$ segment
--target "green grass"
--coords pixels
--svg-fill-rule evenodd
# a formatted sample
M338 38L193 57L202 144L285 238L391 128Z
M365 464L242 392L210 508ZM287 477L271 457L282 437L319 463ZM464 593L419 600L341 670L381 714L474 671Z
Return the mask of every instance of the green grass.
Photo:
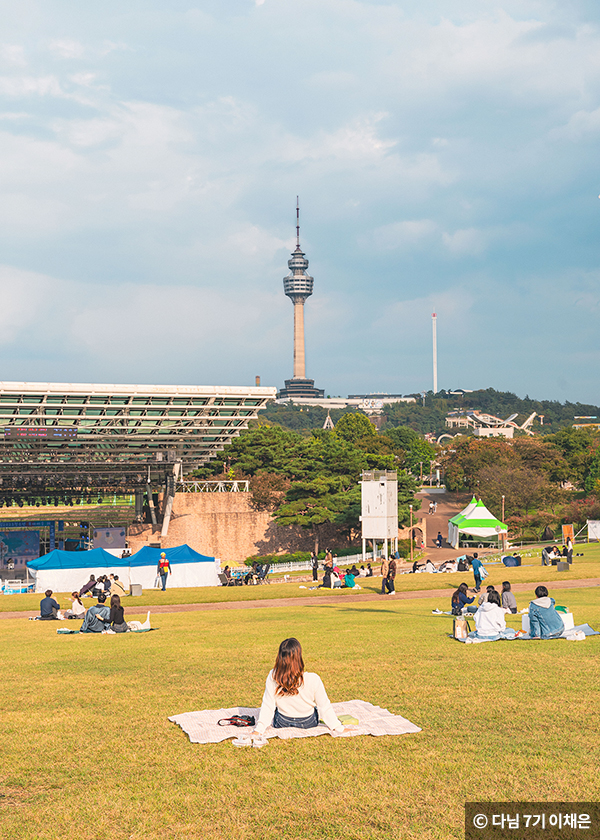
M1 840L55 840L79 835L96 840L231 840L386 840L463 838L463 803L468 800L597 800L600 793L596 715L600 691L600 636L581 642L513 642L466 646L446 638L452 619L430 615L438 600L337 603L304 607L156 615L157 633L120 636L57 636L55 624L10 619L1 622L4 645L0 673L3 680L0 785ZM263 749L236 750L231 744L193 745L166 717L188 710L258 703L280 639L295 634L303 643L307 667L322 675L332 701L359 697L404 715L423 728L423 733L398 737L273 741ZM574 610L576 621L600 627L597 589L577 589L560 596ZM529 596L517 594L519 608L527 604Z
M155 590L145 590L142 596L123 600L127 610L159 605L201 603L210 603L287 598L307 598L329 594L334 599L340 595L339 590L317 589L311 590L312 582L291 581L287 583L256 586L212 587L181 589L167 588L166 592ZM490 574L485 584L499 585L504 580L508 579L513 583L534 583L570 579L600 578L600 544L583 545L576 549L584 553L584 557L575 557L571 572L557 572L556 567L542 567L538 550L532 551L532 557L523 556L523 567L508 569L500 564L487 566ZM437 574L397 575L395 588L400 592L407 592L446 589L450 594L463 579L473 586L473 574L469 572L462 574ZM0 612L33 611L38 609L41 595L37 594L0 596ZM353 597L360 598L363 593L372 594L381 591L381 578L359 578L362 591L354 593ZM59 593L56 599L65 607L70 606L66 593ZM84 603L94 603L89 598Z

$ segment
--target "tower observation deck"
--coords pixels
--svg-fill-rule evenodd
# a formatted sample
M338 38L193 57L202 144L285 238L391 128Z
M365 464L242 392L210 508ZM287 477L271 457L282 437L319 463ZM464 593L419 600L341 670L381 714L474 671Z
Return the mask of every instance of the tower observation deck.
M309 263L300 247L299 228L299 206L297 201L296 216L296 249L292 252L291 259L287 262L290 272L283 280L285 295L291 299L294 306L294 341L293 378L285 381L285 388L279 392L279 398L310 397L321 398L325 395L323 390L315 388L313 380L306 378L305 340L304 329L304 303L313 292L314 278L307 273Z

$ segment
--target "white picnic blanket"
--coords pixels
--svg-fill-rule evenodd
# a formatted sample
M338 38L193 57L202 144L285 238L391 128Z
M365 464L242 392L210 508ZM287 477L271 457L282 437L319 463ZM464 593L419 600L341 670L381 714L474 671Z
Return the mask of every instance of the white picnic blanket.
M360 735L397 735L421 732L420 728L401 716L392 714L387 710L361 700L353 700L331 704L337 715L351 715L358 719L359 723L341 733L332 732L324 723L307 730L290 727L276 729L270 726L265 730L264 737L285 739L313 737L328 734L334 737L350 737ZM240 728L232 726L218 726L218 720L238 715L253 715L257 721L261 709L246 707L233 707L216 710L207 710L185 713L169 717L169 720L180 726L188 736L191 743L216 743L251 732L253 728Z

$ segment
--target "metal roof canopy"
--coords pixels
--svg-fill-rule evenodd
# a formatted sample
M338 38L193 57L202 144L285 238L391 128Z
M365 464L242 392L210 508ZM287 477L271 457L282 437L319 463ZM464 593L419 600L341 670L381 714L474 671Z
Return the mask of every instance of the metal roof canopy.
M44 484L72 483L74 474L78 474L82 484L112 483L112 474L118 472L128 486L145 483L149 472L157 478L172 470L172 462L180 460L183 473L190 472L210 460L239 434L277 392L275 388L257 387L142 385L64 383L0 382L0 429L19 427L77 428L76 439L62 440L28 438L6 439L0 430L0 473L5 489L19 477Z

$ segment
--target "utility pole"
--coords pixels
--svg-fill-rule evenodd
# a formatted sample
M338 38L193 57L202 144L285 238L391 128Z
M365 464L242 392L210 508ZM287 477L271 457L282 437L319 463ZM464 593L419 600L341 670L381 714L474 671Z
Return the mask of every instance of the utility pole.
M410 558L411 566L413 563L413 504L409 505L410 513Z

